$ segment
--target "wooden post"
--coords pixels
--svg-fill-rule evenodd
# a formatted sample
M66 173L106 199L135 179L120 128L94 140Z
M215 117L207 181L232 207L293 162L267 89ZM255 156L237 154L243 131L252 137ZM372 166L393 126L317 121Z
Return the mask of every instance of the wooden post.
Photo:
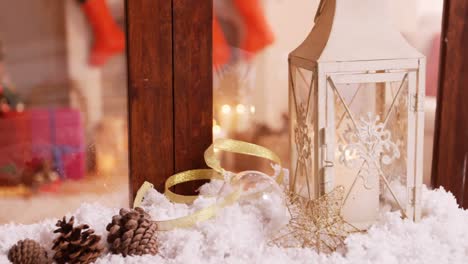
M212 68L212 0L173 0L173 35L174 80L173 84L174 94L174 134L175 172L198 168L206 167L203 157L204 151L212 142L213 109ZM199 187L200 183L189 183L176 187L177 192L190 194Z
M195 1L185 0L153 0L149 1L126 1L128 72L130 178L130 195L131 201L143 181L151 181L159 191L163 191L165 180L174 173L203 166L203 151L211 144L212 118L212 94L211 37L212 1L208 0ZM196 187L192 184L178 188L177 192L193 192Z
M468 104L466 100L468 96L468 49L468 24L466 20L468 16L468 1L460 0L445 0L442 29L439 83L437 103L432 178L433 187L442 186L453 193L461 206L468 208L468 159Z

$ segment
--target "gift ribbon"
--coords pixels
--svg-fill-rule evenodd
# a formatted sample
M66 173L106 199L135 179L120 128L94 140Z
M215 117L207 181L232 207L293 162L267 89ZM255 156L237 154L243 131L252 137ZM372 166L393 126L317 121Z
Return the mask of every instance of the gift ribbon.
M224 180L224 174L228 172L221 166L220 161L215 153L221 151L259 157L267 159L281 166L281 162L278 156L273 152L267 148L246 142L229 139L218 139L204 152L204 158L207 165L210 169L200 169L184 171L171 176L166 180L164 193L168 200L177 203L191 203L200 196L194 195L182 195L172 192L170 188L181 183L198 180L211 180L215 179ZM189 215L179 218L161 221L155 221L158 225L158 229L163 231L178 228L185 228L193 226L197 223L207 220L215 216L219 210L238 201L242 194L242 185L238 184L236 188L229 194L224 197L217 197L218 200L212 205L199 210ZM134 208L140 206L143 199L147 191L153 187L152 183L145 182L140 188L137 193L134 202ZM245 175L252 171L245 171L237 174L230 179L230 183L234 185ZM283 183L283 172L281 168L279 174L275 179L278 184Z
M65 145L57 145L56 122L56 118L55 111L51 109L49 112L49 125L51 140L51 145L50 143L51 148L53 163L56 170L63 179L66 175L65 174L65 165L63 162L63 157L65 154L78 153L83 152L82 147L76 147ZM33 145L33 152L38 152L49 147L49 145L44 145L37 144Z
M55 111L50 109L49 114L50 118L50 122L49 122L51 134L52 142L52 150L54 162L55 165L58 173L63 177L65 177L65 167L63 163L63 155L65 154L81 152L83 151L81 148L77 147L73 147L64 145L60 146L57 143L56 129L57 129L55 121L56 120Z

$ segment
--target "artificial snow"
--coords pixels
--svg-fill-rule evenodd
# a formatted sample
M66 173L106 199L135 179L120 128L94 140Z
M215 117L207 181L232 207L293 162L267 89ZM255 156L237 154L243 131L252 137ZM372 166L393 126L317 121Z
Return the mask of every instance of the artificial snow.
M236 263L380 263L468 263L468 212L459 208L453 195L443 189L431 190L424 189L422 198L423 218L418 224L401 218L399 212L388 212L383 214L378 222L365 233L351 235L346 239L346 253L334 253L330 255L318 254L313 249L287 249L268 246L268 210L263 201L244 203L237 203L222 210L216 218L198 224L190 229L181 229L159 233L160 248L157 256L124 257L105 253L96 263ZM50 249L53 241L56 218L31 225L6 224L0 227L0 263L9 263L6 256L9 248L19 240L27 238L34 239ZM164 220L186 215L214 202L214 198L201 197L191 206L171 203L161 194L152 189L147 195L143 206L155 219ZM69 216L74 215L78 223L88 223L99 234L103 236L102 241L106 241L107 232L105 228L113 215L118 213L119 208L111 208L97 204L83 204L78 210ZM201 189L206 193L212 193L219 189L221 183L214 181Z

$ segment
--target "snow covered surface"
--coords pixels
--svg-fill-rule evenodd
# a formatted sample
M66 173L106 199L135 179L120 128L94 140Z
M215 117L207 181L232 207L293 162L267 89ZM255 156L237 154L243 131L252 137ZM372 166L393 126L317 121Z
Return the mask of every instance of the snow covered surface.
M160 247L160 254L156 256L126 257L106 253L95 263L269 263L437 263L468 263L468 212L459 208L452 194L442 189L423 191L423 218L421 222L415 223L401 218L398 212L385 212L379 221L367 233L350 235L346 241L347 250L345 254L336 253L329 255L317 254L313 249L285 249L267 246L268 230L266 220L269 213L262 201L238 204L226 208L214 219L201 223L191 229L182 229L159 233ZM6 256L8 249L18 240L28 238L36 240L49 249L52 244L55 218L30 225L7 224L0 227L0 263L9 263ZM200 198L191 206L171 203L161 194L153 190L147 194L144 206L154 218L162 220L185 215L213 202L213 198ZM84 204L73 214L78 222L90 224L97 234L103 235L103 242L107 234L105 228L113 215L118 213L118 208L111 208L96 204ZM219 188L219 181L204 186L203 191L209 193Z

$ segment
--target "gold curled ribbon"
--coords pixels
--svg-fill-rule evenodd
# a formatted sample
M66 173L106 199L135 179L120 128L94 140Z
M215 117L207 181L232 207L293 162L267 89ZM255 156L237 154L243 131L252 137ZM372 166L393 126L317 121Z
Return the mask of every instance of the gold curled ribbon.
M165 183L165 196L171 201L177 203L191 203L199 196L193 195L182 195L172 192L170 188L181 183L198 180L210 180L214 179L225 180L223 175L226 171L222 167L219 160L214 152L222 151L253 156L268 159L281 166L281 162L278 156L273 152L267 148L250 143L231 139L218 139L204 152L204 157L206 164L212 169L199 169L186 171L170 176ZM155 221L158 225L159 230L165 231L177 228L185 228L190 227L199 222L207 220L215 216L219 210L238 201L242 193L242 185L237 185L237 187L229 194L215 202L213 205L203 208L189 215L174 219L159 221ZM134 207L140 206L143 198L149 189L154 188L151 183L145 182L138 191L134 201ZM281 184L283 180L283 174L282 169L276 179L277 183ZM231 177L231 183L237 180L241 177Z
M166 180L165 185L165 190L164 195L171 201L177 203L192 203L199 196L195 195L183 195L177 194L171 191L170 188L178 184L191 181L198 180L207 180L218 179L222 180L224 179L222 175L214 170L210 169L198 169L196 170L191 170L182 172L171 176Z
M134 208L138 207L140 206L143 199L148 190L152 189L155 186L147 181L146 180L138 190L134 200L133 207Z
M281 166L281 161L279 157L272 151L267 148L254 144L242 141L235 140L231 139L218 139L209 147L208 147L204 154L205 161L208 166L214 170L220 173L224 172L219 160L214 153L217 151L224 151L234 153L241 154L263 158L268 159L272 161ZM277 179L277 183L282 183L283 179L283 175L281 171Z

